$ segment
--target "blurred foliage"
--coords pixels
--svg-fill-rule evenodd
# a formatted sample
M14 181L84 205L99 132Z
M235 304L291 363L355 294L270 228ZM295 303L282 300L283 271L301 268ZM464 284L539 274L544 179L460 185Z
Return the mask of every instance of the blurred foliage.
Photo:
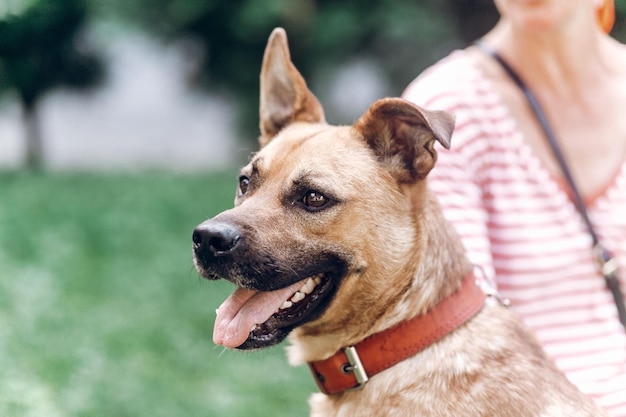
M94 86L103 78L104 70L103 61L96 51L86 42L82 32L88 17L88 11L84 0L39 0L27 2L24 8L15 8L20 13L13 13L10 8L0 19L0 91L10 89L16 91L23 107L27 133L27 165L37 169L42 162L42 141L38 125L37 102L48 90L61 86L84 89Z
M22 99L26 104L31 105L46 91L59 85L82 88L93 86L103 76L103 63L95 51L91 50L80 36L87 16L86 6L82 0L39 0L20 14L16 15L7 13L0 21L0 87L17 89Z
M369 0L140 0L110 0L106 5L100 4L103 9L114 10L133 22L139 22L145 29L166 39L190 38L198 42L202 62L201 69L194 77L194 84L212 88L224 88L235 95L242 110L241 126L246 134L257 134L259 71L264 47L271 30L278 25L284 27L288 33L292 58L307 80L314 80L313 76L331 68L336 68L358 58L369 59L381 66L391 88L390 95L398 95L418 72L454 47L463 45L465 41L488 29L497 20L492 0L441 1Z
M97 18L114 16L129 26L137 26L167 41L190 41L190 60L199 62L198 70L190 76L191 86L224 91L233 95L241 111L238 124L246 136L257 135L258 77L264 47L270 32L276 26L283 26L288 33L293 60L315 90L316 75L327 74L360 58L377 64L386 78L387 95L397 95L418 73L453 49L465 46L492 27L499 18L492 0L424 0L420 1L388 0L69 0L5 0L13 3L30 5L15 16L0 17L0 90L3 84L18 88L25 103L31 103L45 91L57 85L67 84L77 86L91 85L102 70L98 56L81 35L81 29L91 13ZM626 37L626 0L616 0L617 20L613 35L623 41Z
M430 0L416 1L394 0L158 0L110 0L105 7L112 9L151 32L167 39L191 38L200 44L197 51L201 56L201 69L193 78L194 84L212 88L223 88L235 94L242 111L239 125L247 135L257 134L258 96L258 76L264 47L271 30L278 25L284 27L288 33L292 57L297 66L309 82L315 81L314 75L350 63L353 59L366 58L380 66L390 88L387 95L399 95L407 84L426 67L456 48L464 47L491 28L497 21L498 15L492 0ZM626 14L626 0L616 0L617 24L613 34L619 39L625 37L620 26Z

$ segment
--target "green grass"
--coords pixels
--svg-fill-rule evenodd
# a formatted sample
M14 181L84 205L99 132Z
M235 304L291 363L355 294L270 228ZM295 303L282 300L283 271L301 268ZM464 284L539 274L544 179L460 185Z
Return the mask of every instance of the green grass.
M0 415L8 417L104 416L109 417L308 416L307 398L316 388L305 367L289 368L282 347L254 353L233 352L213 345L211 338L215 309L233 288L226 282L209 282L199 278L191 261L191 233L195 225L232 205L235 182L235 171L225 173L184 175L164 174L136 174L132 175L0 173Z

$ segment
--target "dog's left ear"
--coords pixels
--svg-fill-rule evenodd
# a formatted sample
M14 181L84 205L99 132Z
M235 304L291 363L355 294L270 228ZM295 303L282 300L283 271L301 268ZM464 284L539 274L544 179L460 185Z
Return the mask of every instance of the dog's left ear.
M275 28L270 35L264 54L260 80L260 124L261 136L259 140L261 147L265 146L280 130L289 124L297 121L313 123L320 123L325 121L323 109L315 95L309 90L304 79L291 61L286 32L281 28Z
M353 126L364 138L381 162L387 166L394 177L401 183L409 183L425 178L435 164L438 155L433 146L436 139L444 148L449 149L451 136L454 128L455 119L452 114L441 111L427 111L405 100L397 98L387 98L376 101L360 118Z

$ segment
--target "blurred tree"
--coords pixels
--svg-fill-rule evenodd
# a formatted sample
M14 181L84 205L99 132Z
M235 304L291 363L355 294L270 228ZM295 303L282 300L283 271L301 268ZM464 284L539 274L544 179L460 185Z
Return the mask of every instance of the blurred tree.
M100 2L100 7L112 8L134 21L143 22L144 28L167 39L192 38L199 42L202 58L201 72L195 75L194 81L200 85L226 88L238 98L242 117L239 124L246 135L258 133L258 95L259 71L264 47L271 30L278 25L287 29L292 56L298 67L309 81L324 68L337 67L356 58L370 58L382 66L392 89L389 94L399 94L402 88L425 66L460 42L445 3L437 0L414 1L398 0L184 0L111 0L105 5Z
M90 47L86 42L82 32L87 16L87 9L83 0L29 0L28 5L20 13L12 14L10 9L4 16L0 16L0 91L8 89L16 90L22 106L26 132L26 165L31 168L42 168L44 152L38 116L38 102L46 91L58 86L66 86L83 89L96 86L103 77L104 71L103 60Z
M381 67L391 88L388 95L397 95L423 69L456 48L463 47L486 32L497 22L498 16L493 0L279 0L109 0L106 4L93 0L102 7L112 8L136 22L142 22L144 28L167 39L191 38L199 42L202 59L201 71L193 79L197 84L227 89L239 99L242 117L239 124L246 135L257 134L258 77L263 51L268 35L275 26L282 26L287 30L292 56L295 63L308 80L326 68L340 66L356 58L369 58ZM616 0L617 22L613 34L618 38L625 36L622 22L626 13L626 0Z

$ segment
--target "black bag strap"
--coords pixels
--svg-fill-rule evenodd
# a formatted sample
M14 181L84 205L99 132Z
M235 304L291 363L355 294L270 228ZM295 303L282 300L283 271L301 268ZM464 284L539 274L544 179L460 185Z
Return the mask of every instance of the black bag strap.
M623 295L619 283L617 262L608 250L602 246L589 218L584 202L575 184L565 159L561 151L556 138L542 109L534 95L523 80L503 58L493 49L483 42L477 41L473 43L496 60L509 76L521 90L525 96L550 145L554 155L571 190L576 208L580 213L592 238L594 254L600 271L604 277L607 288L611 291L616 305L620 322L626 331L626 308Z

